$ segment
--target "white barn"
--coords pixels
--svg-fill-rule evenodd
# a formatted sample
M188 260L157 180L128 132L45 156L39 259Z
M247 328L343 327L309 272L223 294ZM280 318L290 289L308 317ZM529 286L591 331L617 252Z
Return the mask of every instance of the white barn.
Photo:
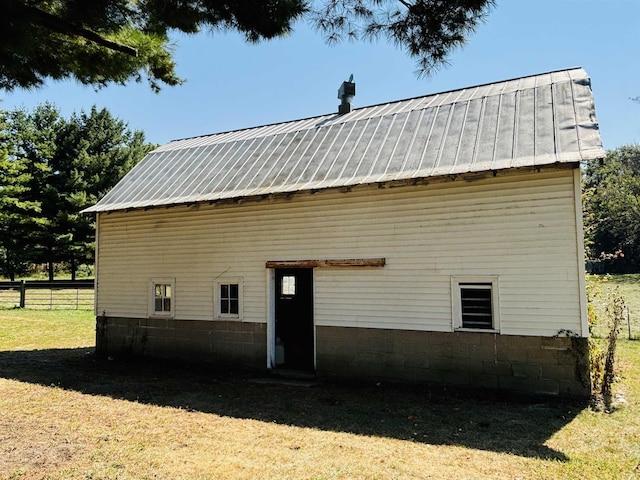
M228 362L238 366L311 372L321 377L351 377L414 382L437 382L566 395L589 395L589 382L580 180L580 162L604 157L589 80L585 70L574 68L300 120L174 141L151 152L100 202L85 211L97 216L96 283L97 352L110 355L139 355L209 362Z

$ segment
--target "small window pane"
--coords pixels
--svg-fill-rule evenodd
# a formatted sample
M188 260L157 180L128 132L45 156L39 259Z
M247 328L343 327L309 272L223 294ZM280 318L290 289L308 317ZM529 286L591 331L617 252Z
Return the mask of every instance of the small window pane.
M239 315L239 304L240 288L239 284L224 284L220 283L218 287L219 289L219 305L217 315Z
M153 304L154 312L161 313L171 313L171 300L172 288L171 284L158 284L154 284L153 289L154 295Z
M281 295L296 295L296 286L295 282L296 278L295 276L283 276L282 279Z

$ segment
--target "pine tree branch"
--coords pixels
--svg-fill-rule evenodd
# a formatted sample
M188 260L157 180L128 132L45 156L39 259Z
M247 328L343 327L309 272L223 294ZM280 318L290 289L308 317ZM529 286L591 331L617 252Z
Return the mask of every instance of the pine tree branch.
M137 49L130 46L121 44L107 39L92 31L76 25L54 15L43 11L35 7L29 6L23 6L24 10L31 22L56 32L68 35L74 35L79 36L106 48L132 56L137 57Z

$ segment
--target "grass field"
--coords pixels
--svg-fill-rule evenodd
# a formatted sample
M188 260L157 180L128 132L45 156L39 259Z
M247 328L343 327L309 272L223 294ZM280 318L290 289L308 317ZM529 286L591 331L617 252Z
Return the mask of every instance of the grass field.
M94 320L90 312L0 310L0 479L297 479L320 480L355 479L640 479L640 341L622 340L619 345L618 380L613 388L618 397L617 408L610 414L592 411L584 402L510 396L505 394L438 387L406 387L370 384L351 385L324 383L314 386L280 384L239 372L218 371L193 366L97 360L93 354Z
M596 294L593 301L601 321L594 330L595 335L601 337L606 337L608 333L605 318L605 307L610 301L610 294L617 292L623 296L629 312L628 318L629 324L625 322L622 327L620 334L622 338L628 338L640 339L640 274L628 274L626 275L600 276L587 276L588 282L592 282L594 286L593 290ZM629 330L631 333L631 337L629 337Z
M91 347L95 346L95 318L92 311L82 310L66 310L0 309L0 351L57 349L68 348Z

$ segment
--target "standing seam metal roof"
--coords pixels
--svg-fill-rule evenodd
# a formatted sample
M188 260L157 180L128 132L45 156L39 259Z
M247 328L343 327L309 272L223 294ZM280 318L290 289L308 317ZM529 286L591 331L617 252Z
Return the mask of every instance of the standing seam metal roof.
M334 114L174 141L151 152L137 165L98 203L83 212L98 212L303 191L381 182L590 160L604 156L597 123L589 77L582 68L573 68L357 109L344 115Z

